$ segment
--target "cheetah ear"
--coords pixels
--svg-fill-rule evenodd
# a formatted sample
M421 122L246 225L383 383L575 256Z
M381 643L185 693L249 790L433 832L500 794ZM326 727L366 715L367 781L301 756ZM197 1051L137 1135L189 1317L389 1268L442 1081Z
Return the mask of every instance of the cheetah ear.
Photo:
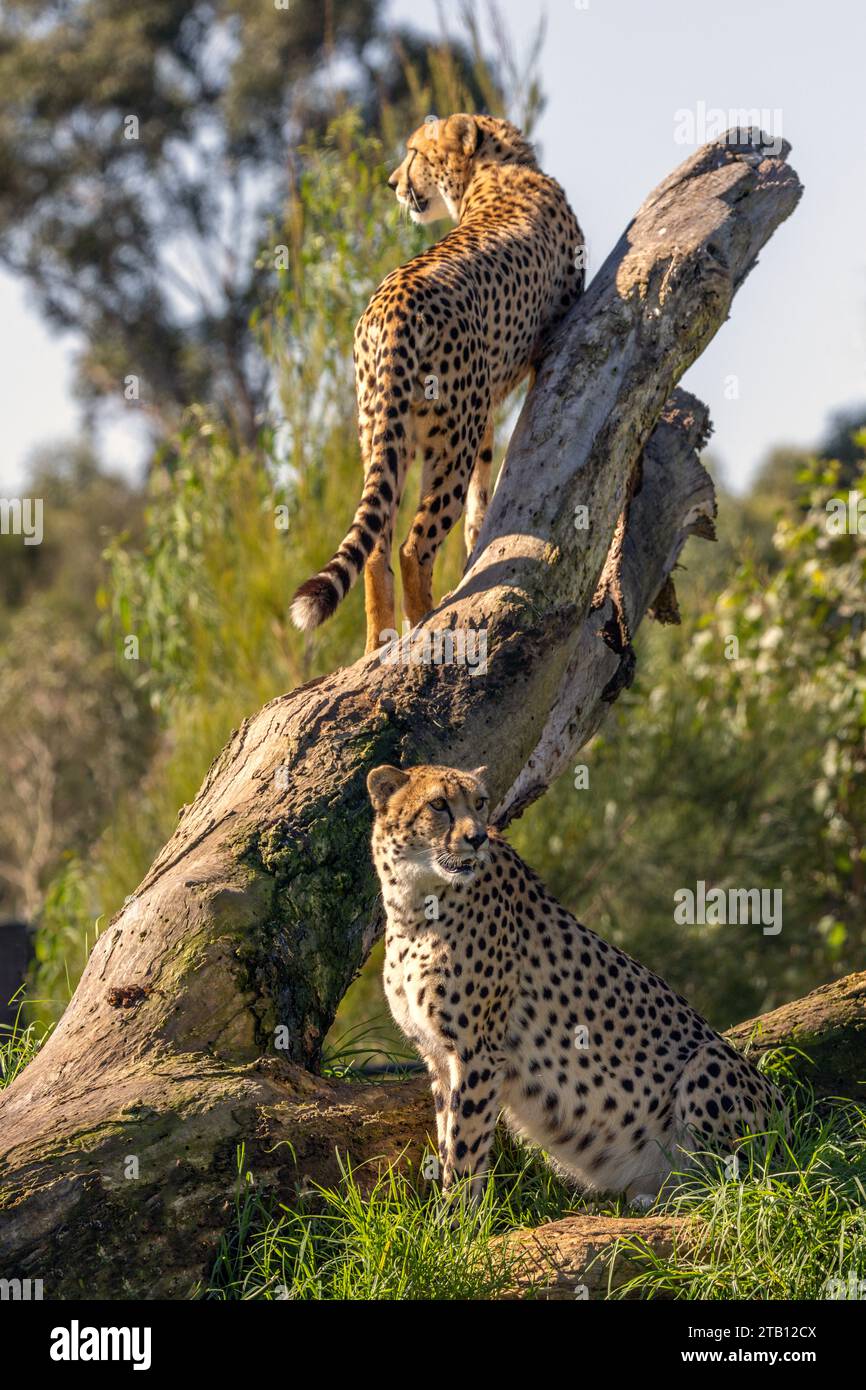
M480 138L480 130L476 121L470 115L453 115L446 121L446 134L449 142L461 149L463 154L468 157L473 155L477 150Z
M376 811L384 810L390 798L397 789L409 781L408 775L396 767L389 765L383 765L369 772L367 779L367 789L372 803Z
M472 770L470 774L478 780L486 784L488 768L485 764Z

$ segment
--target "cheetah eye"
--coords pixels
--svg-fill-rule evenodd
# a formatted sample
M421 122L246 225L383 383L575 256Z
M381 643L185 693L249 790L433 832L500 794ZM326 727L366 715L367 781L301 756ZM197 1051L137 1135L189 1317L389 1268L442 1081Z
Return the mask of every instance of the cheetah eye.
M447 809L447 804L444 798L439 797L433 800L429 803L431 808L440 812Z
M486 805L488 801L488 797L479 797L476 801L476 809L481 810Z

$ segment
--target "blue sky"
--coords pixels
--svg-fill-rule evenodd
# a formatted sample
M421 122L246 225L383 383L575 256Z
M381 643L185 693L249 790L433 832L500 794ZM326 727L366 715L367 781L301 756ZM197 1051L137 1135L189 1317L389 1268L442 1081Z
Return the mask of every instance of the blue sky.
M734 304L732 317L683 382L709 404L716 429L712 447L730 484L743 488L771 446L816 443L833 411L866 400L866 125L862 94L866 72L866 10L860 0L772 3L767 0L572 0L499 0L519 53L544 11L548 22L541 69L549 102L536 133L545 168L564 185L588 239L591 275L650 189L694 148L682 142L685 111L698 128L702 112L760 109L793 145L791 160L807 189L794 217L776 233ZM45 328L18 283L0 275L4 368L0 375L3 428L0 488L6 494L21 483L25 458L37 444L74 435L79 412L71 394L70 343ZM141 457L141 443L121 420L101 436L106 462L130 470ZM437 30L435 0L391 0L392 15L427 32ZM457 0L443 0L441 10L456 22Z

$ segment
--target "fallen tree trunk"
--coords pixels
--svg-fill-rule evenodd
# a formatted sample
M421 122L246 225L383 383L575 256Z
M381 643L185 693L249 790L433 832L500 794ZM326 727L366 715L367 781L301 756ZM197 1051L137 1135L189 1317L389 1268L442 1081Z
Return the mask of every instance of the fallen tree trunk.
M812 1086L818 1095L844 1097L866 1101L866 972L859 972L819 987L808 995L730 1029L728 1035L737 1046L757 1057L767 1050L782 1047L791 1050L792 1069Z
M633 1216L621 1218L575 1214L533 1229L520 1230L495 1238L494 1249L506 1252L511 1271L511 1286L500 1298L551 1301L603 1299L623 1289L645 1266L632 1252L648 1250L659 1260L666 1260L688 1249L690 1225L686 1218L669 1216Z
M358 1090L316 1089L299 1066L315 1069L334 1011L379 931L378 894L368 850L367 771L381 761L487 763L501 824L540 794L594 728L634 665L628 637L648 607L670 614L670 573L689 534L712 532L713 490L696 457L708 426L703 406L672 388L727 316L732 297L774 229L794 209L802 188L785 159L756 132L706 145L659 187L645 203L547 351L516 429L472 562L456 591L399 645L396 662L374 655L272 702L236 731L141 885L96 944L73 1000L48 1044L0 1100L0 1268L42 1278L46 1296L181 1296L206 1268L224 1219L240 1140L260 1181L283 1193L298 1177L289 1145L365 1147ZM423 1092L375 1088L375 1148L408 1131ZM430 658L431 643L473 628L486 638L486 673Z

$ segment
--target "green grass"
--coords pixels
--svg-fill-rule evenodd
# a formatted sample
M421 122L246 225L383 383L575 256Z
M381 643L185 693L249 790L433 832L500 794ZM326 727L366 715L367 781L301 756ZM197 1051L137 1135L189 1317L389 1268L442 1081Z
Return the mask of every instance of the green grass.
M504 1134L498 1141L492 1179L477 1210L471 1208L459 1190L445 1198L435 1180L428 1181L391 1169L366 1184L363 1173L341 1163L341 1181L333 1188L312 1186L295 1207L273 1207L259 1194L240 1152L233 1228L223 1237L206 1296L221 1299L361 1300L457 1300L494 1298L511 1285L513 1257L493 1238L522 1226L534 1226L588 1206L560 1182L537 1151Z
M19 1004L14 1022L10 1025L0 1025L0 1090L5 1089L34 1057L41 1047L51 1031L51 1027L34 1022L24 1023L24 1001Z
M410 1075L418 1066L418 1055L403 1038L390 1040L387 1031L388 1019L383 1015L341 1026L339 1016L325 1041L321 1070L323 1075L339 1080L360 1081L368 1084L377 1080L391 1080ZM389 1074L378 1077L365 1071L365 1067L381 1068L387 1066Z
M224 1299L280 1298L330 1300L492 1299L509 1286L511 1275L510 1256L493 1238L514 1229L537 1226L573 1212L614 1215L630 1213L624 1198L586 1197L564 1186L537 1151L508 1136L498 1137L492 1179L478 1212L443 1198L436 1183L392 1171L379 1178L365 1196L364 1175L345 1166L337 1186L312 1188L295 1208L273 1207L258 1194L241 1158L234 1224L223 1240L206 1296ZM679 1179L664 1207L667 1214L690 1217L698 1238L668 1259L660 1258L635 1239L623 1241L622 1248L640 1272L612 1296L678 1299L802 1299L827 1297L827 1280L845 1279L866 1269L866 1108L851 1101L816 1101L808 1087L794 1081L788 1056L766 1057L761 1069L773 1072L791 1097L793 1125L789 1141L779 1133L747 1139L739 1151L736 1176L713 1155L698 1155L698 1169Z

